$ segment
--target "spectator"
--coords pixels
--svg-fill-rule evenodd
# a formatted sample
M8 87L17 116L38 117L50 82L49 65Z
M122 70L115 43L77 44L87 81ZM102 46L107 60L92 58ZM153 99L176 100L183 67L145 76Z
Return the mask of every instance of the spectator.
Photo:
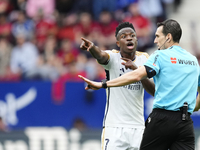
M56 42L57 44L56 38L53 36L48 36L44 46L44 50L43 53L41 53L37 62L37 66L33 69L29 75L29 78L34 79L41 80L54 81L58 79L60 75L63 71L64 67L63 67L61 62L55 54L56 54L57 47Z
M43 10L39 11L36 18L35 17L36 21L35 32L36 40L36 44L39 50L41 51L44 47L43 47L47 37L50 35L55 36L57 35L57 26L55 22L51 22L46 20L43 15L43 11L41 11Z
M117 9L123 9L124 10L132 3L138 2L138 0L116 0L117 2L116 1L117 7L116 5Z
M3 37L0 37L0 75L1 77L4 76L2 77L6 76L8 68L9 68L9 63L11 51L11 46L8 41L7 41L5 37L1 36Z
M78 54L78 50L74 47L73 48L73 44L70 40L66 39L63 39L61 43L61 49L57 52L57 56L62 60L63 65L67 66L68 65L73 62L75 62Z
M0 0L0 13L4 13L7 14L11 11L12 7L12 6L9 2L9 0Z
M83 131L87 129L87 126L84 120L80 117L76 117L73 122L73 128L75 128L79 130L79 131Z
M26 11L29 17L33 18L34 17L37 15L38 11L42 11L41 10L43 11L44 18L47 18L53 14L55 9L55 1L53 0L28 0L27 2Z
M34 45L31 43L26 41L25 36L26 35L21 34L16 36L16 41L17 45L12 49L11 56L10 64L11 66L11 70L13 73L21 75L23 79L28 79L32 72L35 68L37 64L38 56L38 50L35 45Z
M72 41L76 40L75 39L75 27L78 21L78 15L75 13L71 13L73 14L69 14L63 19L62 24L63 26L59 29L58 34L58 39L60 40L64 39L68 39Z
M75 1L73 0L57 0L55 1L56 3L56 8L61 15L64 14L70 13L72 9L74 4L75 4Z
M5 13L1 13L0 16L0 36L3 36L8 38L9 40L11 36L11 24L7 21L7 17Z
M18 15L16 22L13 24L12 29L12 34L15 36L21 34L25 35L25 38L31 40L34 36L35 25L33 21L31 19L27 19L26 16L25 12L21 11L19 11L17 17Z
M10 3L12 3L14 8L14 9L20 11L18 10L22 11L26 11L26 8L27 0L10 0Z
M95 36L96 41L99 46L102 44L104 46L106 46L106 49L112 49L116 44L115 33L115 29L118 25L118 22L114 20L113 16L112 16L111 12L107 11L102 11L99 18L100 32L96 32L96 38Z
M73 11L77 13L86 12L87 12L93 15L92 10L92 8L94 0L74 0Z
M34 79L46 81L54 81L58 79L60 75L59 72L59 71L57 67L58 62L59 63L58 59L53 55L48 56L48 57L46 60L43 55L40 55L38 60L39 60L37 64L36 69L33 70L29 76L29 78Z
M0 80L3 81L12 81L19 80L19 76L15 76L10 70L10 58L12 46L5 37L1 36L0 39Z
M159 21L164 21L166 18L166 13L164 9L165 9L164 5L165 7L164 1L167 1L165 0L155 0L151 1L147 0L140 0L138 1L141 15L146 17L151 18L156 24Z
M81 72L85 71L86 75L86 77L94 80L98 80L105 79L106 75L105 74L105 69L101 66L97 64L95 59L93 58L87 59L87 57L84 53L80 53L77 57L76 68L77 68L79 72Z
M93 39L94 34L99 31L99 27L97 23L98 22L93 21L91 14L90 14L87 12L83 12L80 14L79 21L79 22L76 28L75 37L75 41L77 45L80 45L81 41L80 38L83 37L87 37L89 39Z
M104 10L106 10L110 12L114 12L116 10L116 6L117 0L93 0L93 9L94 19L96 20L100 19L99 18L100 13Z
M49 36L46 41L44 51L43 57L44 57L45 66L49 66L50 69L51 67L52 73L47 73L49 77L49 79L54 80L55 80L61 75L59 74L64 74L66 71L66 69L62 63L62 62L58 56L57 57L57 53L58 47L56 37L52 36Z
M147 49L152 41L151 37L152 33L151 24L149 19L144 17L141 15L139 10L138 3L133 3L129 5L128 11L129 13L124 19L125 22L129 22L132 23L135 28L137 34L138 40L138 50L141 51L146 51L146 47Z

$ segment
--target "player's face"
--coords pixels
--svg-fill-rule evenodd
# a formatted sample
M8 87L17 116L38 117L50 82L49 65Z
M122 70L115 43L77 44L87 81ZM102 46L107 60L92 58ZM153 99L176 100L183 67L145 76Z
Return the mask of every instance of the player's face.
M166 40L166 36L163 34L162 29L163 31L163 26L159 26L161 27L158 27L155 34L155 38L154 43L157 44L159 50L160 49L165 49L166 47L165 46Z
M117 40L118 38L117 44L119 48L120 46L120 51L122 51L126 53L131 53L135 51L136 51L137 45L137 39L136 32L131 28L128 27L126 28L121 29L118 33Z

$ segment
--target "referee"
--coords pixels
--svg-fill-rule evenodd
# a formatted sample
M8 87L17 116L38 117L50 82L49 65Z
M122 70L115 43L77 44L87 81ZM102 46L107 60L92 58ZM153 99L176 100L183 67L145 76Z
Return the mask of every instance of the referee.
M196 57L191 54L184 49L180 47L179 42L182 34L182 30L178 22L174 20L170 19L163 22L158 23L154 41L157 45L159 50L155 51L149 58L145 64L137 69L121 76L115 79L103 83L99 82L95 82L87 79L81 76L78 76L81 78L91 86L84 88L87 89L98 89L104 87L113 87L122 86L142 80L148 77L149 78L153 77L155 85L155 99L153 105L153 111L149 116L145 123L145 128L142 141L141 143L140 150L194 150L195 145L194 134L193 122L190 116L195 108L197 88L198 86L199 66Z

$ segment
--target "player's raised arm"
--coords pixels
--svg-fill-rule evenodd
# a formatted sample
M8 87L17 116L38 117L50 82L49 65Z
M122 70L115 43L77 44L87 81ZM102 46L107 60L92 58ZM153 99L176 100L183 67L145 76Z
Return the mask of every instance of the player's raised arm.
M108 61L109 57L107 53L102 50L101 51L99 47L94 45L94 43L89 40L85 38L81 37L82 41L81 46L80 44L80 48L83 50L85 50L89 51L94 58L98 60L97 61L101 64L104 64Z

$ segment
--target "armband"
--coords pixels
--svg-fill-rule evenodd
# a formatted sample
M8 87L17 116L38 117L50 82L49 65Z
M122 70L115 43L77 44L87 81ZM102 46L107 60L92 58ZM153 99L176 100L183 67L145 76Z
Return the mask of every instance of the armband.
M144 66L145 68L147 73L147 77L150 78L151 78L156 75L156 71L153 69L145 65Z

